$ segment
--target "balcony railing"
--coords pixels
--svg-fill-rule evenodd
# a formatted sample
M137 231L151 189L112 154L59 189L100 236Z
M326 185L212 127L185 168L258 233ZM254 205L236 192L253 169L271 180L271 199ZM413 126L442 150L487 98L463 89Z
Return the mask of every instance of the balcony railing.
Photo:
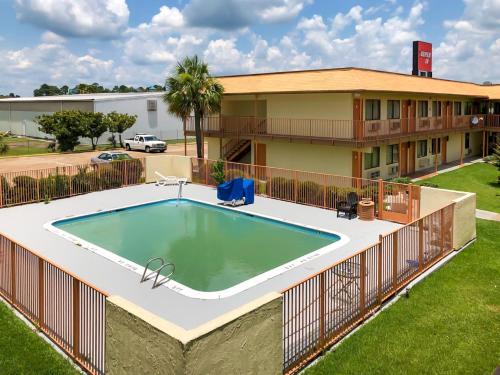
M266 137L292 139L304 139L326 141L360 142L365 141L387 139L429 133L439 133L447 130L500 128L500 115L465 115L463 116L451 116L360 121L350 120L315 119L281 118L269 118L234 116L208 117L203 119L202 126L203 132L208 135L232 138L249 137ZM186 124L186 133L194 135L195 125L194 118L189 118ZM478 123L473 125L473 118L478 118Z

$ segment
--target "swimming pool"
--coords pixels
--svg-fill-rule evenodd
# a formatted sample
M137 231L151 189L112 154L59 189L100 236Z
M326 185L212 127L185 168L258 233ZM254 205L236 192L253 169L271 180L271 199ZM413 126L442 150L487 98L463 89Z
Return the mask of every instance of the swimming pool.
M47 223L46 228L79 245L141 274L148 260L154 257L161 257L176 266L172 279L163 285L187 296L210 299L230 296L297 266L346 243L349 239L343 235L243 212L239 209L226 208L202 202L185 199L179 201L171 199L59 220Z

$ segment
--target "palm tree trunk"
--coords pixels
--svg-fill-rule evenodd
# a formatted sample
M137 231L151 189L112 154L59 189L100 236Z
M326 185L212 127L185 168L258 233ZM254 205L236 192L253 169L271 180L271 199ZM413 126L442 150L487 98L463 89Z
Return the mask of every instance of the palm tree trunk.
M195 131L196 141L197 151L197 155L198 159L203 157L202 150L203 145L202 144L201 122L201 115L199 112L195 112Z

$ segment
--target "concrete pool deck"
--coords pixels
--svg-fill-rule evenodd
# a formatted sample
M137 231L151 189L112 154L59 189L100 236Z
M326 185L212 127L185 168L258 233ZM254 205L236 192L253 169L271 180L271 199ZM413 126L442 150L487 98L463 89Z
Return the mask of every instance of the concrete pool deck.
M151 201L175 198L177 194L177 187L161 187L149 184L87 194L75 197L53 201L48 204L40 203L9 208L0 210L0 232L52 261L86 281L105 291L110 295L118 295L148 311L185 329L190 330L271 292L277 292L338 261L376 242L379 234L387 233L402 226L395 223L384 221L363 222L357 219L350 220L336 217L336 212L257 196L254 205L239 207L240 211L269 216L344 234L351 239L347 244L329 253L322 255L233 296L215 300L204 300L187 297L165 287L151 289L151 281L139 284L140 275L46 230L43 226L48 222L72 216L92 213L102 210L110 210ZM184 187L183 197L213 203L218 203L214 188L192 184Z

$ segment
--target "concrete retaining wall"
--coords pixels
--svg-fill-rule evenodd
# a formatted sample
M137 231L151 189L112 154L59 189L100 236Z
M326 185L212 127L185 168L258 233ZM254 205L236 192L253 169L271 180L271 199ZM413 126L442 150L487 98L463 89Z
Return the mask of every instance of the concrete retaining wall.
M139 373L170 375L184 374L189 375L214 374L254 374L258 373L279 374L282 370L282 296L278 293L271 293L201 326L189 331L168 322L118 296L109 297L107 301L106 324L106 371L109 375Z
M146 158L146 183L154 182L157 178L155 171L156 171L165 176L174 176L187 178L190 183L192 179L192 174L191 157L172 155L157 155Z
M471 193L451 190L439 189L427 187L421 187L421 216L425 216L434 211L455 202L454 211L453 246L455 249L459 249L468 242L476 238L476 221L475 217L476 201L476 193Z

